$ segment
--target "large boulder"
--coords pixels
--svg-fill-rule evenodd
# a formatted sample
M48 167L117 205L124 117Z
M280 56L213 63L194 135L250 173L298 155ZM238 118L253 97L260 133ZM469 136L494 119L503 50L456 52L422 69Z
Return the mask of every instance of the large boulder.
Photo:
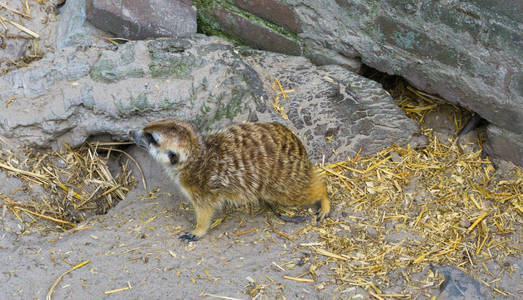
M87 0L86 7L87 18L92 24L101 29L114 34L118 37L137 40L142 39L158 37L186 37L196 32L196 11L190 0L149 0L145 1L123 0L118 1L102 0Z
M11 72L0 78L0 99L11 99L7 108L0 111L0 135L13 143L56 148L64 142L76 147L90 137L110 136L118 140L126 140L128 132L150 121L163 118L177 118L191 121L202 130L219 128L229 124L247 121L277 121L286 124L301 137L314 160L332 161L346 159L348 155L354 155L361 149L363 153L372 153L391 143L406 144L417 131L417 124L405 116L379 84L337 66L317 68L305 58L234 47L221 39L198 35L184 39L161 39L126 43L113 50L94 48L67 48L47 55L27 68ZM286 92L285 98L276 82L277 78Z
M301 0L264 0L262 5L256 5L251 1L236 0L232 1L213 1L218 8L209 9L209 5L200 5L205 26L220 29L250 45L262 49L274 49L273 41L258 39L255 43L244 37L249 31L248 21L276 34L293 38L303 54L319 65L335 63L357 71L359 58L365 64L386 73L402 76L417 88L440 96L476 112L496 127L518 137L519 142L523 139L523 16L523 2L506 0L499 1L483 0L456 1L338 0L305 1ZM493 147L493 154L513 161L523 166L523 156L509 157L503 154L521 152L521 143L508 141L504 147ZM225 25L227 19L219 16L233 13L236 18L243 18L232 31ZM215 14L216 10L226 10L228 13Z

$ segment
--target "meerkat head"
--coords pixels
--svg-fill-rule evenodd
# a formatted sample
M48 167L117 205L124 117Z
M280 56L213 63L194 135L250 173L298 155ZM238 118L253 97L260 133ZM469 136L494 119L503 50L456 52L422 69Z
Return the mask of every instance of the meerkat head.
M201 148L201 138L195 129L191 124L175 120L162 120L149 123L142 130L136 131L131 131L130 135L137 145L147 150L153 158L169 169L176 169L185 164L191 159L198 155Z

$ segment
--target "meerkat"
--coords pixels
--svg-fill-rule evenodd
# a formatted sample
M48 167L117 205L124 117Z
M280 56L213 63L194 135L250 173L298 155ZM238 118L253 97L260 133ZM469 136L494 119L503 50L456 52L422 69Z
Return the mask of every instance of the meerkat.
M181 235L180 239L187 241L196 241L206 234L210 226L213 214L227 203L237 206L263 201L270 206L299 206L319 204L318 221L322 220L330 213L330 204L325 183L318 169L310 162L305 148L297 136L284 125L277 123L247 123L231 126L212 134L202 135L189 123L176 120L162 120L149 123L141 131L131 131L130 135L136 144L146 149L155 160L159 162L185 195L192 203L195 211L196 227L192 232Z

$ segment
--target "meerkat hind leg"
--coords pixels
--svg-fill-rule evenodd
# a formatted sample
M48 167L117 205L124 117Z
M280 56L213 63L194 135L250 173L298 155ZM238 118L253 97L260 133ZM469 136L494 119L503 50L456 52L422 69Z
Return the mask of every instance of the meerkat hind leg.
M196 217L196 221L197 223L195 229L190 233L186 233L178 237L182 240L187 241L195 241L199 240L202 236L206 234L210 226L214 210L212 207L203 207L194 205Z
M313 204L319 205L319 209L317 212L318 217L317 218L317 222L323 221L330 213L330 201L328 197L327 189L325 183L317 177L314 178L310 187L307 192L307 199L310 199Z
M317 213L318 214L317 221L323 221L330 213L330 202L325 190L325 194L324 195L319 202L320 206L319 204L320 207Z

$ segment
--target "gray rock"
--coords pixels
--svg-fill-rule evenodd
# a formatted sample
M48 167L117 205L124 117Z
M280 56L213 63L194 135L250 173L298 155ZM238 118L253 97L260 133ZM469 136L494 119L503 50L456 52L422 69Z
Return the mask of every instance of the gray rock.
M105 35L107 38L107 33L102 32L94 27L86 21L86 0L68 0L60 11L60 17L57 29L56 38L56 46L59 51L65 47L81 46L86 47L91 46L102 39Z
M16 143L49 148L59 148L63 141L75 147L91 136L111 135L115 140L127 140L128 131L160 118L177 118L191 121L202 130L221 128L226 125L246 121L278 121L290 127L303 139L312 159L320 162L324 157L326 162L345 159L361 150L363 154L372 153L392 143L405 145L417 130L417 124L405 116L379 84L337 66L315 67L305 58L241 48L234 48L221 39L198 35L185 39L162 39L132 42L122 45L115 51L94 48L82 49L66 48L59 52L50 53L27 68L11 72L0 79L0 99L15 98L7 109L0 111L0 135ZM275 85L274 77L279 79L288 96L284 99ZM277 96L279 105L286 113L288 121L272 107Z
M349 58L340 54L334 50L323 48L315 48L306 50L310 53L307 56L314 64L319 66L326 65L333 65L331 64L339 65L347 69L357 73L361 70L362 64L360 59L354 58Z
M306 58L300 57L292 57L260 52L254 52L249 57L255 58L260 64L253 67L261 74L265 73L272 78L278 78L284 88L294 90L289 93L290 99L280 99L281 104L299 135L315 152L314 158L320 160L324 154L327 161L346 159L348 155L353 156L361 149L366 153L372 153L393 141L397 138L404 146L407 142L404 133L408 133L410 139L417 130L417 126L414 121L404 117L401 111L379 84L349 71L339 66L332 65L319 68L312 67ZM270 90L270 85L265 88Z
M240 8L253 14L261 17L273 23L284 27L292 32L296 33L301 32L301 30L294 15L293 10L282 1L274 0L263 0L257 1L239 0L235 0L234 4Z
M101 29L112 33L119 37L136 40L158 37L185 37L195 33L197 28L196 21L196 11L191 2L186 0L156 0L138 1L122 0L118 1L98 0L87 0L87 18L92 24Z
M460 299L475 300L485 300L489 298L482 293L480 283L462 271L454 267L448 266L444 267L436 267L445 278L445 281L441 284L438 299L449 299L456 300Z
M518 165L523 167L523 132L515 133L491 124L487 126L487 142L483 146L487 154L497 158L502 158L513 162Z
M41 1L40 3L36 2L30 4L32 18L22 17L3 8L0 8L0 16L4 17L8 19L24 26L39 35L39 39L36 40L37 48L34 48L35 44L31 36L20 30L7 22L4 22L6 28L0 23L0 76L6 72L18 68L23 65L37 59L47 51L47 49L55 47L55 41L56 29L58 22L58 18L53 9L53 5L52 1ZM10 9L23 10L22 7L25 2L13 1L1 1L1 3L6 4Z
M256 22L233 11L228 10L223 7L217 5L210 13L215 20L220 24L220 28L234 37L255 48L265 50L283 53L293 55L300 55L302 52L301 47L295 38L289 35L285 35L270 28L264 26L262 22Z
M523 27L521 15L512 12L523 10L522 4L509 1L494 2L490 1L453 1L449 2L427 1L344 1L325 0L310 2L291 0L286 2L294 11L303 32L298 36L305 41L306 53L311 45L321 45L351 57L351 52L343 52L347 44L357 51L352 57L361 57L364 63L383 72L403 76L417 88L440 95L444 98L458 103L476 112L493 124L513 134L523 133L523 76L521 72L523 68ZM521 146L513 142L511 148L517 148ZM509 12L505 7L512 7Z
M115 82L127 78L140 78L144 77L145 73L140 63L135 61L135 43L127 43L120 46L119 51L115 52L111 51L103 52L101 58L91 67L90 72L91 78L96 81L103 82Z
M380 1L360 0L356 1L334 0L305 1L301 0L274 1L268 0L262 5L246 4L254 1L237 1L214 1L221 10L226 10L229 14L246 15L244 23L237 22L232 26L226 26L229 18L216 18L206 25L239 38L252 47L283 52L275 46L282 45L274 40L261 38L245 39L238 32L248 36L254 23L292 37L295 32L295 42L301 46L301 53L317 65L338 64L356 72L359 68L359 61L380 71L404 77L415 87L459 104L477 113L490 122L513 135L523 132L523 34L522 2L504 1L411 1L384 0ZM296 27L277 21L283 13ZM512 143L511 148L522 150L520 144ZM523 165L520 159L513 162ZM209 8L202 6L203 12ZM261 17L261 22L254 17Z

